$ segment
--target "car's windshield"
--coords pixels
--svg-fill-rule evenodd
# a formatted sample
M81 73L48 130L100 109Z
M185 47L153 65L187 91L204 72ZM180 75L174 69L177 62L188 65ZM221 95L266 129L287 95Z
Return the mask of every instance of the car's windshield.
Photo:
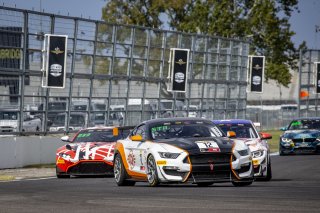
M151 133L152 139L156 140L161 139L167 139L179 137L187 138L192 137L220 137L224 136L224 135L218 127L213 124L212 125L203 123L201 124L195 124L189 123L191 124L180 123L180 125L177 121L177 123L167 123L155 125L151 127Z
M79 133L75 138L73 141L74 142L114 142L121 138L121 135L117 136L113 136L113 132L112 129L100 129L98 130L84 130Z
M225 133L227 133L227 131L234 131L236 134L236 138L258 138L258 136L254 128L251 124L230 123L224 123L222 124L218 124L218 125L222 130Z
M295 120L291 122L288 128L290 130L307 129L320 129L320 120L314 119L315 120L302 119L300 120Z
M16 112L0 112L0 120L17 120L18 118L18 113Z

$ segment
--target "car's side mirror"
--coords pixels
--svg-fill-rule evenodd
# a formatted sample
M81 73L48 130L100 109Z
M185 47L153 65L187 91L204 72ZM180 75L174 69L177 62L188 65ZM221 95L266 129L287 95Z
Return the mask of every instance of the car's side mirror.
M114 129L113 127L113 136L119 136L119 130L116 126Z
M236 137L236 133L233 131L227 131L227 137L230 138L235 138Z
M261 139L272 139L272 135L268 133L260 132Z
M66 149L71 150L72 150L72 148L68 143L66 146Z
M131 140L134 141L143 141L143 137L140 135L133 135L132 137L131 135Z
M70 142L70 140L69 136L63 136L62 138L61 136L61 141L66 142Z

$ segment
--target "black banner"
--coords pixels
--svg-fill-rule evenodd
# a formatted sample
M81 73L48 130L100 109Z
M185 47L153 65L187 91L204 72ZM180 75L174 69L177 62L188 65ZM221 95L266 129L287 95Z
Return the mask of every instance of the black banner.
M251 71L250 80L250 91L253 92L262 92L263 86L264 65L264 57L260 56L251 56L250 71Z
M315 70L316 74L316 80L315 85L316 89L315 90L318 95L320 92L320 68L319 64L320 62L316 62L315 64L316 68Z
M19 78L19 74L18 70L22 70L24 68L21 66L22 54L22 48L23 50L22 41L22 27L0 27L0 68L0 72L3 71L8 72L8 70L1 69L1 68L12 69L11 74L4 74L0 73L0 82L0 86L8 87L8 90L10 95L10 103L17 103L19 98L15 95L19 95L19 85L20 83ZM30 85L30 80L29 75L25 75L25 85ZM29 69L28 53L25 57L26 63L26 69ZM26 46L28 49L28 42Z
M188 67L188 52L190 51L184 50L174 49L173 53L174 57L172 63L173 70L171 78L172 82L172 91L181 92L185 92L186 90L187 79Z
M47 70L47 87L64 88L65 78L65 74L66 70L65 66L66 54L66 45L67 37L65 36L58 36L50 35L49 38L49 44Z

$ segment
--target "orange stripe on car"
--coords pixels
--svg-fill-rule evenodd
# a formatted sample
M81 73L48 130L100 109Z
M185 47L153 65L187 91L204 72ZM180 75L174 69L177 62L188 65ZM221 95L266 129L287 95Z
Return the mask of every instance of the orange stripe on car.
M230 158L230 167L232 172L237 179L240 180L240 178L233 169L232 166L232 161L233 151L235 147L235 143L236 143L235 141L232 148L232 152Z
M126 160L125 155L126 157L124 150L123 144L119 142L117 142L115 148L117 150L118 150L121 157L123 163L126 170L127 174L133 178L141 180L147 180L147 175L143 173L140 173L129 170L129 166Z
M192 166L191 161L189 157L189 152L188 151L176 146L171 144L166 144L172 146L178 149L182 150L182 151L187 153L187 159L189 163L190 167L190 171L189 172L186 176L182 181L182 182L186 182L188 179L192 171Z

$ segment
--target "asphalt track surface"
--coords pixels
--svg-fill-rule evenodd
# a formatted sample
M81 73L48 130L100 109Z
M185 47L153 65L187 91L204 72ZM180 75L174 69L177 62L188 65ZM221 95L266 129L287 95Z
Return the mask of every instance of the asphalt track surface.
M192 184L168 185L162 185L156 188L150 187L145 183L138 183L132 187L118 187L113 178L84 178L58 179L54 178L26 180L7 182L0 182L0 213L11 212L40 212L110 212L159 212L163 213L172 212L230 212L234 213L241 212L320 212L320 155L301 155L297 156L272 156L273 179L269 182L255 181L251 186L243 187L233 187L231 183L215 184L209 187L198 187Z

